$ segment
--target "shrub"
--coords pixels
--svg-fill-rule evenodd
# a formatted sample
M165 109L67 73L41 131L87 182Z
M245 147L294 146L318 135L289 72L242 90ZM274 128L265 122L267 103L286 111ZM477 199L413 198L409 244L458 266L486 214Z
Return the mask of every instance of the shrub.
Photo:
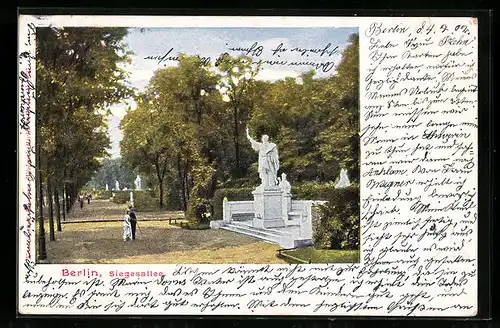
M129 202L130 200L130 191L113 191L113 195L115 195L110 198L110 202L111 201L117 204L125 204Z
M154 196L154 192L146 191L140 190L142 191L134 191L133 197L134 199L134 208L138 211L144 212L151 211L155 211L159 210L159 201L160 200L155 197Z
M236 201L253 200L253 196L251 192L256 188L254 187L249 187L245 188L235 188L219 189L215 191L214 196L211 203L213 207L213 220L223 220L223 201L226 196L229 201Z
M318 210L320 215L319 224L317 224L314 236L316 245L332 249L359 249L360 232L359 205L359 186L352 186L347 188L335 189L329 195L328 203L318 206Z
M111 198L112 196L112 192L109 190L99 190L95 192L95 199L106 199L106 200Z
M210 229L210 227L209 223L201 223L187 222L187 223L182 225L181 227L188 230L206 230Z
M304 182L293 185L291 190L293 199L300 200L329 200L332 194L337 192L333 183L324 184L313 182Z

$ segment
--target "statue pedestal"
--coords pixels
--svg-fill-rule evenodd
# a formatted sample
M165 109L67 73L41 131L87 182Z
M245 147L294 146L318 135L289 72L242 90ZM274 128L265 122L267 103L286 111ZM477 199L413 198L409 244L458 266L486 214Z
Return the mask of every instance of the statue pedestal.
M253 225L254 227L263 229L267 228L280 227L284 226L283 201L283 190L277 186L275 187L269 187L265 189L261 187L252 192L254 196L254 214Z
M287 221L290 219L289 214L292 210L292 203L291 194L289 193L283 192L282 209L282 214L283 220Z

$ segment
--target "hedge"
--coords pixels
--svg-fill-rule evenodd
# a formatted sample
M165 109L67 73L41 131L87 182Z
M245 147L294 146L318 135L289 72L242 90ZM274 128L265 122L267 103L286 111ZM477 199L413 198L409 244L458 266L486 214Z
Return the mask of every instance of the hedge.
M335 193L339 190L335 188L333 183L322 184L314 182L305 182L292 185L291 190L293 199L300 200L323 200L328 201L333 193Z
M160 209L159 206L159 199L154 196L154 192L152 191L146 191L143 190L139 191L134 191L133 197L134 199L134 208L138 211L146 212L149 211L157 211Z
M112 191L108 190L99 190L94 193L96 194L95 199L106 199L106 200L111 198L112 196Z
M314 237L314 242L317 247L322 247L330 249L336 249L349 250L359 249L360 233L360 203L359 199L360 195L358 185L345 188L337 189L329 195L328 203L316 207L319 212L319 222L316 226Z
M224 198L227 197L228 201L238 201L253 200L253 196L251 192L256 188L253 187L249 187L245 188L234 188L220 189L216 190L212 199L212 204L214 211L213 220L223 220L223 213L222 206Z
M128 191L112 191L113 195L110 199L111 202L118 204L125 204L130 202L130 191L126 190Z

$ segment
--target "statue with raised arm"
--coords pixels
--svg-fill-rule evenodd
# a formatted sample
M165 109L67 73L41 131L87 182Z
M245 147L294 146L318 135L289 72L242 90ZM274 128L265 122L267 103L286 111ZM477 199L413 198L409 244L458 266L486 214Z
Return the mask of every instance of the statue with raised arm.
M251 138L248 127L246 130L247 138L251 143L253 149L258 152L259 156L258 163L258 168L259 176L262 182L261 186L265 188L275 186L277 186L279 182L277 178L277 174L279 167L279 161L278 152L276 144L269 142L269 138L266 134L262 136L262 142L258 142Z

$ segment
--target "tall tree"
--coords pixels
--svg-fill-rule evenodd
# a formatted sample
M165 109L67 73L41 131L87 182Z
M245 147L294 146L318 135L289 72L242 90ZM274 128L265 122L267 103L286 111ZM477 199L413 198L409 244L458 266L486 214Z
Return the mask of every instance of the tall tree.
M354 34L349 37L350 45L343 51L341 60L336 69L337 74L330 78L326 91L326 95L330 95L330 104L328 107L334 109L329 119L325 121L326 125L324 130L319 137L320 145L320 151L325 161L334 159L338 161L340 165L346 168L350 174L352 181L359 181L359 95L359 38L358 34Z
M247 172L241 164L241 137L245 128L246 121L253 106L254 97L250 97L256 76L261 68L261 62L253 62L252 57L246 56L233 57L227 53L220 56L217 67L221 73L221 83L220 87L226 98L231 115L232 129L232 135L235 155L234 172L237 176L242 176Z
M191 56L179 55L179 67L170 67L156 72L151 80L146 92L137 99L138 105L137 109L127 113L121 124L124 136L121 142L122 155L126 161L140 172L155 175L160 193L160 206L163 207L164 191L164 180L167 175L173 178L175 182L170 183L172 190L178 190L183 210L187 210L192 191L207 192L200 186L201 182L205 183L212 178L213 169L201 170L200 166L211 167L211 162L216 159L208 160L211 150L209 145L214 136L213 131L208 133L213 125L214 114L212 105L222 96L215 89L217 78L197 56ZM211 176L206 177L211 172Z
M106 155L106 149L109 145L104 117L107 113L104 108L130 95L131 89L125 82L127 74L119 65L129 60L130 53L126 51L123 39L127 33L126 28L101 28L79 27L63 28L47 27L37 29L37 113L39 120L41 139L41 181L52 187L47 189L50 196L57 190L63 190L68 193L69 199L74 200L79 190L88 180L99 163L95 159ZM69 211L72 201L64 205ZM51 229L53 226L53 218L51 214ZM51 200L49 207L53 205Z

